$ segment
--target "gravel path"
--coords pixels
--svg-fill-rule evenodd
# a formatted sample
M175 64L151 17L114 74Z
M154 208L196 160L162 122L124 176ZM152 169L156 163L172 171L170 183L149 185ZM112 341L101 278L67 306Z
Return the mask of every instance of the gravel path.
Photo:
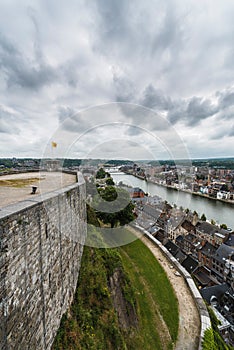
M139 232L138 232L131 227L128 227L128 229L137 235L142 241L151 251L158 261L162 266L166 273L172 285L178 300L179 310L179 327L178 338L175 346L175 350L197 350L199 345L200 325L200 318L196 306L189 289L185 281L182 276L176 276L175 274L176 270L172 266L168 260L161 251L154 243L150 241L143 235L139 236Z

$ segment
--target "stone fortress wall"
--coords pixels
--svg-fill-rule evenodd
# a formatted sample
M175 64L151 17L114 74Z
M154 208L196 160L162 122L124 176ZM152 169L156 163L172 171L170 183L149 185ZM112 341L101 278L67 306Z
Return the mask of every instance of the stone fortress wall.
M77 283L84 242L86 235L86 198L84 178L79 174L77 183L62 189L39 196L0 209L0 349L9 350L14 349L43 350L51 348L55 336L62 316L72 302Z

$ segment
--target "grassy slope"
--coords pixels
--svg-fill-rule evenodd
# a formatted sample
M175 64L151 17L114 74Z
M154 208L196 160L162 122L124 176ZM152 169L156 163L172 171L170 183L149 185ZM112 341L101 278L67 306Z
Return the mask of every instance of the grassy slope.
M87 349L91 350L116 349L140 350L145 349L155 350L170 349L177 336L178 326L178 309L176 299L170 284L164 272L152 254L138 239L137 241L117 249L97 249L85 247L77 289L74 301L69 313L63 317L62 322L53 346L53 350L74 350ZM126 278L122 288L126 299L136 306L138 318L138 328L124 330L119 327L117 315L113 306L109 288L109 278L117 268L121 268ZM129 231L125 234L130 235Z
M164 341L164 347L167 343L168 350L171 348L171 343L176 341L178 331L178 307L176 297L163 269L146 246L141 241L137 240L129 245L123 246L120 250L124 267L128 272L130 279L136 290L135 294L137 299L140 324L139 332L138 336L145 349L161 349L160 342ZM160 315L162 316L169 331L170 335L166 331L165 325L163 326Z

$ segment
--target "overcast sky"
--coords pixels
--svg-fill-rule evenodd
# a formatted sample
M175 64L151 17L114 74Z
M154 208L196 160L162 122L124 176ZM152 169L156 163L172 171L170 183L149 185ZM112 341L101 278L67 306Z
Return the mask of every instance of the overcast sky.
M0 11L0 157L41 157L50 155L51 149L45 146L53 140L58 143L53 156L145 159L150 158L157 159L188 156L194 158L234 156L233 148L234 134L234 0L205 0L201 1L167 0L95 0L91 1L81 0L58 1L52 0L29 1L1 0Z

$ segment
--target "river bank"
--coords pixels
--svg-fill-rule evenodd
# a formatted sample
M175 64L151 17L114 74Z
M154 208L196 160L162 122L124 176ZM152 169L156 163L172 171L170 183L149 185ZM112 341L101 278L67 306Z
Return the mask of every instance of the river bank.
M223 202L229 204L234 205L234 200L221 199L212 197L206 194L203 194L199 192L194 192L187 189L183 189L175 187L175 186L163 184L156 181L153 181L149 179L147 179L138 175L125 172L125 174L133 176L137 178L146 182L147 182L170 189L181 192L189 193L191 195L197 196L209 199L215 201Z
M197 194L194 195L190 192L183 191L179 191L174 188L169 188L160 184L143 180L134 176L122 172L118 173L112 174L113 180L117 183L121 182L128 186L141 188L145 192L152 196L156 195L160 197L165 200L173 206L174 204L178 207L188 208L191 212L196 211L200 217L204 213L208 221L214 220L217 225L226 224L230 228L234 228L233 204L228 202L217 200Z

